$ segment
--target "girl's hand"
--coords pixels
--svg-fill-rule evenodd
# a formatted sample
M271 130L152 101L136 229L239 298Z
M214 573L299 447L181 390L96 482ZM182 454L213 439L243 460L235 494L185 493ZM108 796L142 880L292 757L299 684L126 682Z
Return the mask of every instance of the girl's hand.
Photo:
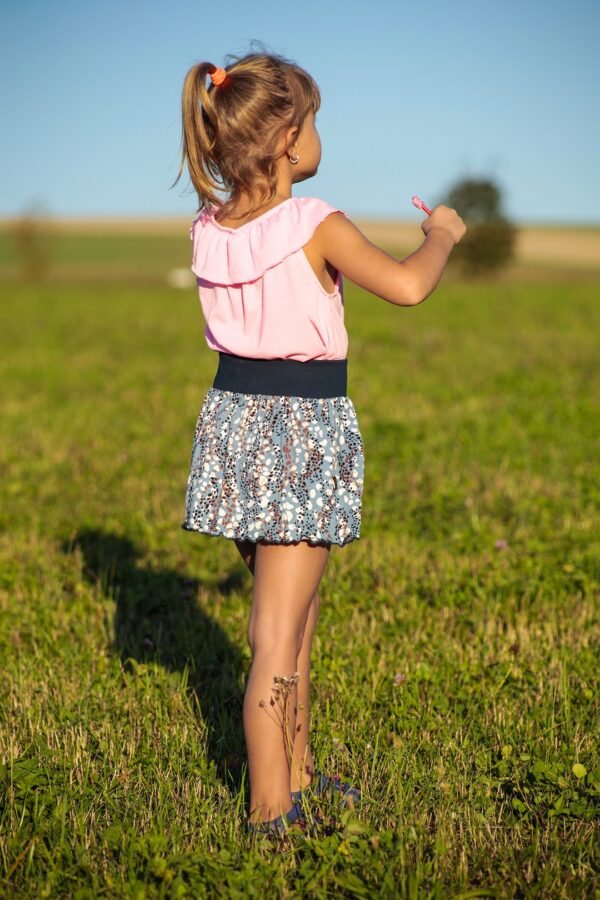
M458 244L466 232L466 226L462 219L455 210L444 205L439 205L434 207L431 213L421 224L421 228L425 235L433 228L441 228L451 235L454 245Z

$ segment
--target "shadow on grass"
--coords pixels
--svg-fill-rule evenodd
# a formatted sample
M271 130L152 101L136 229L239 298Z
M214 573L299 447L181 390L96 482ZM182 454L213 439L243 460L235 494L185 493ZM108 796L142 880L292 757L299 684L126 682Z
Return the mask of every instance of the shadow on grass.
M207 726L207 748L209 758L214 761L219 777L234 790L240 789L245 749L242 716L243 692L241 681L247 667L239 648L231 642L223 630L202 608L198 599L199 580L184 577L171 568L153 568L140 564L141 551L132 540L95 529L80 529L60 546L64 553L71 554L78 546L84 558L84 577L94 586L101 584L104 592L114 597L116 604L111 651L119 657L125 671L132 671L131 659L143 663L154 661L173 673L188 670L187 687ZM239 588L243 581L243 574L234 573L216 586L222 595Z

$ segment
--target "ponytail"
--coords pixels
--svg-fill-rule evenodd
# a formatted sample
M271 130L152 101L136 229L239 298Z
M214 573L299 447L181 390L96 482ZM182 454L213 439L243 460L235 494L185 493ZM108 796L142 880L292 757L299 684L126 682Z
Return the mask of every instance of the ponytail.
M218 181L219 171L214 152L218 127L217 118L210 91L206 88L206 78L215 67L209 62L200 62L190 69L185 78L182 93L182 156L179 172L172 186L180 179L186 160L191 180L198 194L200 209L220 201L215 192L221 187Z

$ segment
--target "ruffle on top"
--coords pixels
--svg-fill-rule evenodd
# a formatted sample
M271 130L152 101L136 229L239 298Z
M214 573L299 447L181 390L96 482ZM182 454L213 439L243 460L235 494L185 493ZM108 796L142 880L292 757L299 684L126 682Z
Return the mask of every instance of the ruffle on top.
M193 248L191 269L196 276L215 284L228 285L250 282L262 276L264 272L304 246L311 238L316 228L327 215L337 211L348 217L346 212L318 198L291 197L252 220L235 229L223 226L214 221L215 206L203 210L193 223L189 230Z

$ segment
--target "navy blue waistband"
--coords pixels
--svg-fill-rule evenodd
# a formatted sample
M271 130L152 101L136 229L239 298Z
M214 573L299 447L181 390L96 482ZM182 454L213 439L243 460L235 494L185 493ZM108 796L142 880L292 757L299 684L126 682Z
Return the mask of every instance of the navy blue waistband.
M327 398L347 395L347 359L301 361L289 359L257 359L226 353L219 351L219 363L212 387L224 390L245 393L257 393L284 396L293 396L313 398Z

